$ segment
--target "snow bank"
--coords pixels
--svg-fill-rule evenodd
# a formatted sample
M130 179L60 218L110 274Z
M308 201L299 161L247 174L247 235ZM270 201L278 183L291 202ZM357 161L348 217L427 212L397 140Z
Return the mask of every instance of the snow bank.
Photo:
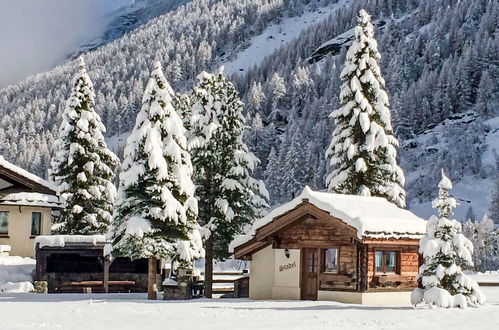
M70 243L91 244L95 246L99 243L106 243L106 235L55 235L51 236L37 236L35 239L35 247L38 243L40 249L46 246L51 247L63 247L67 244Z
M31 258L26 258L15 256L0 256L0 292L28 292L33 290L32 275L35 268L35 260Z
M254 222L251 229L247 234L236 237L229 246L229 250L233 252L234 248L247 242L254 236L257 229L267 224L277 217L292 210L305 200L317 207L327 212L351 226L357 229L357 234L360 239L365 238L372 238L376 239L393 238L420 239L426 231L426 221L418 217L409 211L399 208L395 204L388 202L385 198L353 195L348 195L314 191L306 186L301 194L291 201L273 210L266 216Z
M0 199L2 201L1 204L6 205L18 205L29 206L52 207L60 207L61 205L58 197L53 195L39 193L27 192L23 192L19 193L14 193L6 195Z

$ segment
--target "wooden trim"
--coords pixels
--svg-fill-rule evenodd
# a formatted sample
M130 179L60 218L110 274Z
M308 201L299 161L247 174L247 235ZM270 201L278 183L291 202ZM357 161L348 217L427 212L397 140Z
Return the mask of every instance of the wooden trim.
M283 214L276 217L267 224L257 229L253 238L249 241L241 245L234 248L234 258L241 259L251 260L251 254L256 252L272 243L274 248L300 248L304 246L311 248L327 248L331 247L331 242L327 241L300 241L300 246L291 246L287 244L282 245L272 237L276 234L287 229L299 221L303 221L305 216L310 216L314 219L322 219L340 224L347 230L351 243L358 241L357 234L357 230L343 221L318 208L314 205L304 201L293 209Z
M374 264L374 273L373 271L374 276L386 275L390 275L392 274L396 275L400 275L401 263L401 252L402 252L400 248L391 248L385 247L387 248L374 248L373 250L374 256L373 254ZM395 252L396 253L395 260L396 264L395 265L395 271L393 272L387 272L386 269L386 259L387 255L384 252ZM383 252L383 254L382 259L382 267L384 271L380 272L379 273L376 269L376 252Z
M53 195L57 195L55 191L26 177L19 174L11 170L0 165L0 177L5 180L12 183L16 183L31 189L36 192L44 193Z
M356 238L357 230L340 219L334 217L310 203L304 202L296 207L291 211L273 219L272 221L256 230L255 239L260 240L277 232L284 230L299 220L303 220L303 216L310 215L317 219L323 219L332 220L336 222L338 221L345 226L352 236Z
M372 245L370 246L383 245L406 245L419 246L419 239L386 239L382 240L376 239L364 239L363 238L362 243Z
M339 270L340 264L340 257L341 253L340 251L341 245L334 245L336 246L332 246L325 248L320 248L320 255L321 259L320 264L321 268L319 273L321 274L325 274L338 275L340 272L340 268ZM336 272L326 272L324 271L325 267L325 253L327 249L336 249L337 251L336 260L336 264L337 268Z

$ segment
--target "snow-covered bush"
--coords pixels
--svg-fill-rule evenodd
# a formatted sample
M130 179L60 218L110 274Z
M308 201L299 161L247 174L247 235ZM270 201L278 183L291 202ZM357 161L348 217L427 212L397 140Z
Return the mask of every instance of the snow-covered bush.
M427 233L420 241L420 251L426 262L420 266L418 277L424 289L415 289L411 296L411 300L414 305L424 302L428 304L446 308L459 306L464 309L468 305L476 306L485 302L485 298L476 281L465 275L462 270L473 265L472 257L473 249L472 243L463 235L460 223L451 217L456 206L456 200L450 196L448 191L452 188L452 183L442 172L442 179L439 184L439 196L433 203L433 207L438 209L439 216L432 216L427 223Z
M379 63L381 59L370 16L365 10L361 10L357 19L358 24L355 29L355 38L347 53L344 67L341 76L342 83L340 95L341 107L331 113L331 117L335 119L336 126L333 132L330 145L325 156L330 159L334 170L327 178L328 190L340 193L380 196L384 197L401 207L405 207L404 175L396 160L398 141L392 133L391 117L389 107L388 96L384 89L385 82L380 72Z

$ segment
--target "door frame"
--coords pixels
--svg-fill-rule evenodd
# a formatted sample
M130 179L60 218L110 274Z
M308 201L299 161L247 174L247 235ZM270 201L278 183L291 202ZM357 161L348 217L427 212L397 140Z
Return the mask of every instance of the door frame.
M300 266L300 277L299 281L300 285L300 300L311 300L304 297L304 292L305 288L304 284L305 278L304 273L308 265L307 262L307 256L306 258L307 251L316 250L317 256L317 263L316 282L315 299L311 299L315 301L318 299L319 283L320 285L319 279L322 265L321 256L321 248L314 248L302 247L300 250L301 259Z

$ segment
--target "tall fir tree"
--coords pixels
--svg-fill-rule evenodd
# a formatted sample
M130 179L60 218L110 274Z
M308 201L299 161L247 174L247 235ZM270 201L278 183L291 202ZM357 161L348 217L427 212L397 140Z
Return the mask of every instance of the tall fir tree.
M59 194L65 204L54 230L57 234L105 234L112 219L112 215L116 194L116 189L112 181L114 177L114 172L119 163L118 157L107 148L103 134L106 130L95 110L95 95L92 83L86 71L84 60L81 56L78 60L79 70L73 81L73 86L63 114L63 118L59 131L59 137L55 142L55 156L51 166L51 177L57 186Z
M385 83L380 71L379 64L381 58L377 45L369 15L365 10L361 10L357 19L358 24L355 29L355 38L347 53L344 69L341 74L342 85L340 94L341 102L341 108L332 112L331 116L335 121L336 126L333 132L331 142L326 154L334 169L326 181L329 190L339 193L384 197L401 207L405 207L404 175L396 160L398 142L392 133L388 96L383 89Z
M217 75L201 72L191 94L192 110L192 119L189 145L195 170L194 178L197 188L197 194L199 206L199 222L205 229L205 246L206 252L205 275L205 295L210 298L212 293L213 259L223 259L228 257L228 245L233 240L234 236L241 233L246 225L253 222L260 215L263 208L267 207L268 194L262 181L253 179L250 175L259 161L248 149L243 140L244 128L243 105L234 86L223 74L222 69Z
M438 216L432 216L427 223L426 233L420 241L420 252L424 258L424 264L420 266L418 277L424 289L414 289L412 296L413 305L424 302L442 307L459 307L463 308L472 305L483 304L486 299L475 280L471 279L463 273L464 269L473 266L472 256L473 252L473 243L463 235L461 223L452 218L453 211L457 204L454 198L450 196L449 191L452 187L451 181L442 173L442 178L438 185L439 189L438 198L433 201L432 206L438 210Z
M173 91L164 76L160 63L156 62L145 90L142 102L142 107L137 117L135 126L127 141L125 156L120 177L119 200L111 233L114 253L132 258L149 258L154 266L156 258L169 258L183 268L191 268L194 260L203 257L202 239L197 222L197 201L194 195L195 187L192 181L192 166L182 121L172 106Z

